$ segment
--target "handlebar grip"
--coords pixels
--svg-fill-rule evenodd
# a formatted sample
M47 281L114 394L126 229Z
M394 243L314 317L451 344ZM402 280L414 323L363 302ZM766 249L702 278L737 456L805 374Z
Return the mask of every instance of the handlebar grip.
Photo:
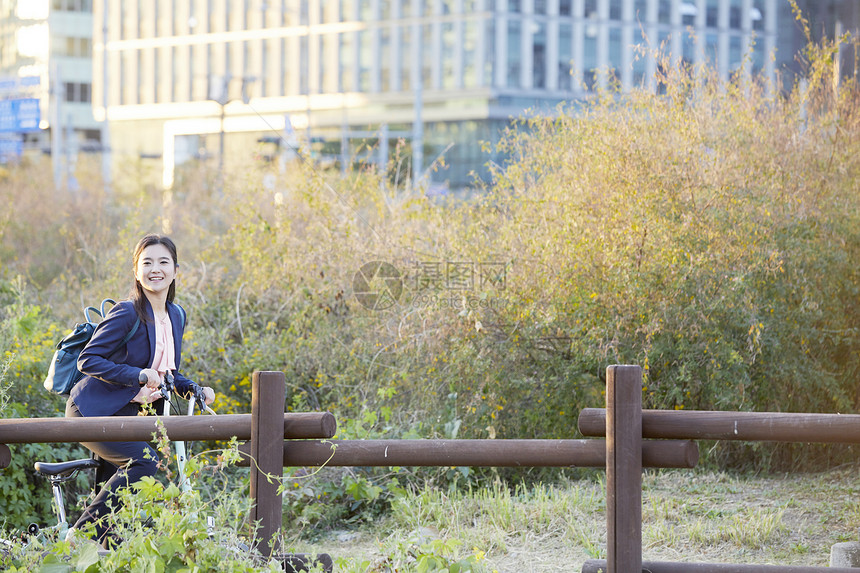
M140 383L146 383L148 379L148 378L143 370L141 370L139 374L138 379Z

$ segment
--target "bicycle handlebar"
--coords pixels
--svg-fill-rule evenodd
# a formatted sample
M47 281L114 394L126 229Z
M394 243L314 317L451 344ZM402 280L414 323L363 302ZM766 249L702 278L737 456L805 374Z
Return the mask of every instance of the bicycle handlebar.
M202 387L192 381L189 381L191 385L189 395L186 396L187 399L193 399L196 403L201 412L206 412L214 415L217 413L206 404L205 394ZM174 376L169 370L165 375L163 380L159 387L161 393L165 400L169 401L169 394L175 390L174 381ZM145 383L148 379L145 373L141 370L138 378L141 383Z

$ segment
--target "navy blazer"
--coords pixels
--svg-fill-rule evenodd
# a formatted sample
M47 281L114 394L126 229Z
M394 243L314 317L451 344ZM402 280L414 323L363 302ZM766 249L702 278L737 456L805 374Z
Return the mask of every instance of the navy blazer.
M140 390L139 374L141 370L152 366L156 342L154 314L147 299L145 305L149 320L140 322L137 329L124 348L116 348L133 328L137 314L131 301L122 301L112 308L96 329L90 341L81 353L78 360L78 369L85 375L72 389L70 396L83 416L109 416L115 414L128 405ZM167 302L167 308L172 326L175 350L175 362L174 383L177 391L184 395L190 391L193 383L179 372L181 357L181 347L184 328L182 317L184 313L177 305Z

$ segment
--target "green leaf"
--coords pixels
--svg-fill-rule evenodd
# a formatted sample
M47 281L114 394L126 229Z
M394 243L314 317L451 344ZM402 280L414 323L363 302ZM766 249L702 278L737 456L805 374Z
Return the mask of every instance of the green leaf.
M39 573L68 573L72 571L72 567L65 563L55 562L49 563L45 562L47 563L43 563L39 569Z
M83 571L99 561L98 546L93 543L85 543L80 547L80 551L76 556L74 560L75 568Z

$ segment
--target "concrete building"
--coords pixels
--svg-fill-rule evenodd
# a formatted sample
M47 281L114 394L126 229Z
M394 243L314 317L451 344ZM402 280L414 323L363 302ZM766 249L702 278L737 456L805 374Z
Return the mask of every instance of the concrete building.
M5 142L3 155L7 160L28 152L49 152L63 156L61 160L55 162L55 176L63 179L79 152L101 150L102 125L94 119L92 111L92 43L93 25L91 0L0 0L0 107L6 110L7 123L0 127L0 140ZM14 116L19 108L13 101L32 98L38 99L38 129L31 129L27 122L17 121Z
M107 106L98 80L93 94L96 119L109 118L114 151L162 160L163 185L171 186L177 166L194 158L231 156L260 142L312 141L315 152L335 158L351 158L359 140L372 139L383 157L399 137L408 143L417 174L457 187L469 184L471 172L482 174L489 155L481 151L479 140L493 141L499 129L526 110L551 110L561 102L584 97L613 78L626 87L650 80L658 64L650 53L637 51L636 46L665 44L672 53L691 62L712 60L725 76L740 67L754 37L756 46L751 64L772 75L774 63L766 56L777 43L777 0L94 0L94 22L107 21L107 43L95 26L94 78L107 77ZM444 152L446 168L425 173L436 157Z

